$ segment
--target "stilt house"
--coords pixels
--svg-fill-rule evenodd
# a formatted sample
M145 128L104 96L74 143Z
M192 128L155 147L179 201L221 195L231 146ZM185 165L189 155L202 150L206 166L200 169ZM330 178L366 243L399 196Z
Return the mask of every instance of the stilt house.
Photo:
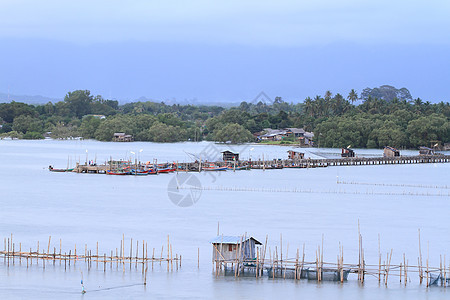
M223 155L223 161L239 161L239 153L234 153L230 151L226 150L221 152Z
M348 148L342 148L341 153L341 157L355 157L355 153L354 150L351 149L347 147Z
M245 260L251 260L256 259L256 247L262 243L252 237L245 238L242 236L218 236L210 241L213 246L213 260L234 260L238 259Z
M304 158L304 153L292 150L288 150L287 153L288 151L288 159L295 160L300 160Z
M419 147L419 155L434 155L435 153L436 152L432 149L427 147L420 146L422 147Z
M388 146L387 145L384 149L384 153L383 156L386 157L399 157L400 155L400 151L395 148Z

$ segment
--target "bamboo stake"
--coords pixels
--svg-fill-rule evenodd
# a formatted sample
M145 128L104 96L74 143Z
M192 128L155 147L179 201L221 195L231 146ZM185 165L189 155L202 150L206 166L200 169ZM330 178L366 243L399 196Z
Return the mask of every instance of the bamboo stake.
M420 227L418 230L419 247L419 277L420 283L421 285L423 280L423 276L422 259L421 246L420 231Z
M130 269L131 271L132 261L132 249L133 241L131 237L130 242L130 260L129 258L130 265Z
M98 241L97 240L96 247L96 267L98 270L98 262L99 254L98 247L99 249L98 245Z
M426 278L427 282L426 286L429 287L429 242L427 242L427 259L426 264L427 262Z
M381 280L381 248L380 243L381 245L380 240L380 234L378 234L378 245L379 261L378 277L378 281L380 284Z
M388 282L388 278L390 267L391 261L393 249L391 249L390 255L390 257L388 252L388 256L390 258L386 261L388 261L388 265L386 273L385 282L386 287Z

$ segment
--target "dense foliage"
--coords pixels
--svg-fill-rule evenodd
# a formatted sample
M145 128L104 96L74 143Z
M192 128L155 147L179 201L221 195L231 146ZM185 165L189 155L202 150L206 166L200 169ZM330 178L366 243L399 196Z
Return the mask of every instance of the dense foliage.
M302 103L297 104L287 103L278 96L272 104L243 102L238 106L227 109L218 106L166 104L151 102L137 102L120 105L115 101L91 95L89 91L80 90L69 92L61 102L35 106L17 102L5 103L0 104L0 123L2 127L0 132L5 137L34 139L43 138L44 134L50 132L53 138L65 138L78 136L105 141L111 141L115 132L122 132L133 135L135 140L159 142L194 141L206 139L221 142L241 143L255 140L253 134L261 131L265 128L275 128L300 127L315 133L315 143L325 147L348 147L374 148L388 146L414 148L422 145L429 146L433 143L450 143L450 104L442 102L435 104L424 102L418 98L414 100L399 100L398 95L409 98L409 92L405 89L397 90L389 85L374 89L365 89L362 104L353 105L359 99L355 90L350 91L347 97L327 91L325 95L307 99ZM380 97L371 97L379 92Z

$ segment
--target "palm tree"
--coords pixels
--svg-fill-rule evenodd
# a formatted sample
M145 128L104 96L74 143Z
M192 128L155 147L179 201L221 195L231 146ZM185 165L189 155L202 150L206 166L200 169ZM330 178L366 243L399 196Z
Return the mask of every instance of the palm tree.
M305 106L305 110L307 114L309 114L312 118L313 114L313 106L312 99L309 97L307 97L304 102Z
M352 89L349 94L347 98L350 102L351 100L352 105L358 98L358 95L356 91L353 89Z

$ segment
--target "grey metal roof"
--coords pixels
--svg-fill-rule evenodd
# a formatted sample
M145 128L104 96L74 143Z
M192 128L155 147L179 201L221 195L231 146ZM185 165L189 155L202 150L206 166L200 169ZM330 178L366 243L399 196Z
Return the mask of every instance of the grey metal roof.
M211 240L210 241L211 244L221 244L219 243L226 244L240 244L242 240L242 242L252 239L254 240L256 244L260 244L261 246L261 242L260 242L251 236L244 239L244 237L242 236L217 236Z
M285 129L289 130L294 133L303 133L301 134L305 133L305 130L303 128L287 128Z

